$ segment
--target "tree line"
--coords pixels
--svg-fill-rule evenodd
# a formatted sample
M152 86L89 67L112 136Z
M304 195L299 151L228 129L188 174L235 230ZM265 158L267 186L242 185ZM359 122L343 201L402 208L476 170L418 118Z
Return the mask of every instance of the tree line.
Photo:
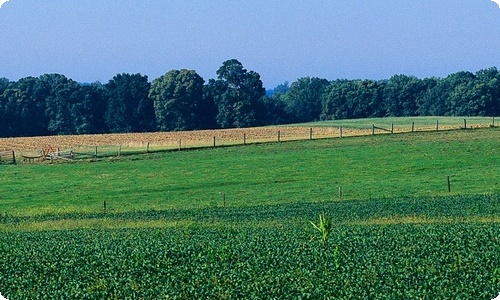
M147 76L139 74L118 74L106 83L81 84L61 74L45 74L38 77L26 77L14 82L0 77L0 137L35 136L71 134L122 133L128 132L173 131L285 124L322 120L398 116L500 116L500 74L495 66L473 73L464 71L451 74L444 78L420 78L404 75L396 75L386 80L354 80L340 79L331 81L315 77L303 77L290 84L286 82L266 92L258 72L246 70L238 60L232 59L224 62L217 72L217 79L211 79L207 82L193 70L172 70L150 82Z

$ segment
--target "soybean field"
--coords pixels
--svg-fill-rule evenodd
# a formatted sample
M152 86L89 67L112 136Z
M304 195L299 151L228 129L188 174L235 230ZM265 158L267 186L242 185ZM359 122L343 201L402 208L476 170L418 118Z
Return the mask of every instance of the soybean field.
M148 228L97 228L66 230L15 230L1 232L0 289L10 299L299 299L493 299L500 287L500 228L499 224L500 200L498 196L459 196L439 198L417 198L318 203L304 203L238 208L207 208L198 210L100 215L71 215L64 218L101 218L115 224L131 219L143 223L164 221L163 226ZM317 215L325 211L335 222L324 244L308 221L317 222ZM3 223L18 224L23 219L5 218Z

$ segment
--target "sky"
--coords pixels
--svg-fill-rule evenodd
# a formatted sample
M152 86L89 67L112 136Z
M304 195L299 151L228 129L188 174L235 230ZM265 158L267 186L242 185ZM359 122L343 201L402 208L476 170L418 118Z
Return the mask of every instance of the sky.
M286 81L293 82L298 78L308 76L329 79L387 79L396 74L414 75L420 78L431 77L443 77L458 71L475 71L492 67L500 68L500 5L490 0L254 0L135 0L0 0L0 36L0 76L11 80L50 73L59 73L80 82L107 82L118 73L142 73L151 81L173 69L192 69L205 79L216 78L216 70L228 59L238 59L246 69L258 72L266 88L271 89Z

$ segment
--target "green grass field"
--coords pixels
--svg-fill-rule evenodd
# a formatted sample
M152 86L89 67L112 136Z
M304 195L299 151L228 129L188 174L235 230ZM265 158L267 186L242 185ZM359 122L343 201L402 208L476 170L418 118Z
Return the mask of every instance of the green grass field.
M450 176L451 194L492 194L500 192L500 138L500 128L478 130L386 135L339 139L278 143L178 152L139 155L130 157L103 159L98 162L85 162L36 165L1 166L0 184L2 191L0 195L0 212L17 216L30 216L39 214L86 213L101 211L105 200L108 210L115 212L196 208L223 205L223 195L226 194L226 206L250 206L254 205L338 200L341 186L343 200L389 197L428 196L441 196L450 194L447 189L447 177Z
M248 145L185 151L155 153L77 161L72 163L0 165L0 293L9 299L391 299L494 299L500 290L500 128L423 132ZM323 244L309 221L317 222L322 212L334 222L328 240ZM448 176L451 189L448 193Z
M342 126L346 128L365 129L370 129L372 125L381 126L389 129L393 123L395 129L411 131L412 122L413 123L415 131L422 130L428 130L431 128L436 128L436 126L449 129L452 128L456 129L461 128L465 125L468 127L488 127L493 125L497 126L500 121L498 118L486 117L453 117L431 116L429 117L395 117L381 118L359 119L340 120L324 121L300 124L298 126L338 127ZM464 119L466 119L466 124L464 124Z

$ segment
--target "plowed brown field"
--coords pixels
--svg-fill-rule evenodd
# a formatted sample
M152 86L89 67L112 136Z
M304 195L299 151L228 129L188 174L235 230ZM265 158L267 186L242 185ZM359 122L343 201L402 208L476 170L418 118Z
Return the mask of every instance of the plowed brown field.
M274 126L272 127L263 127L228 129L173 132L136 133L113 134L78 135L67 135L34 137L0 138L0 151L16 151L16 154L22 154L32 155L47 147L57 148L64 151L83 149L91 147L105 147L144 148L148 146L152 149L171 149L196 147L213 146L215 140L216 146L250 143L279 141L300 140L310 139L312 133L312 138L327 138L367 135L372 134L372 129L365 129L343 128L341 133L340 127L318 127L284 126ZM394 128L394 132L408 132L410 128ZM387 130L376 129L376 133L387 133ZM433 127L418 129L432 131ZM448 129L444 126L439 129Z
M310 139L310 128L306 127L258 127L254 128L210 130L175 132L136 133L116 134L76 135L65 135L36 137L0 138L0 150L11 150L25 152L32 152L48 147L54 147L66 150L84 147L109 146L137 148L144 147L149 144L151 148L178 148L180 142L182 148L208 146L213 145L215 136L216 145L224 145L274 141L278 141L278 132L281 141L305 139ZM314 127L312 131L314 138L322 138L335 137L339 136L339 128L323 127ZM352 130L344 129L343 135L354 135L369 134L369 131Z

